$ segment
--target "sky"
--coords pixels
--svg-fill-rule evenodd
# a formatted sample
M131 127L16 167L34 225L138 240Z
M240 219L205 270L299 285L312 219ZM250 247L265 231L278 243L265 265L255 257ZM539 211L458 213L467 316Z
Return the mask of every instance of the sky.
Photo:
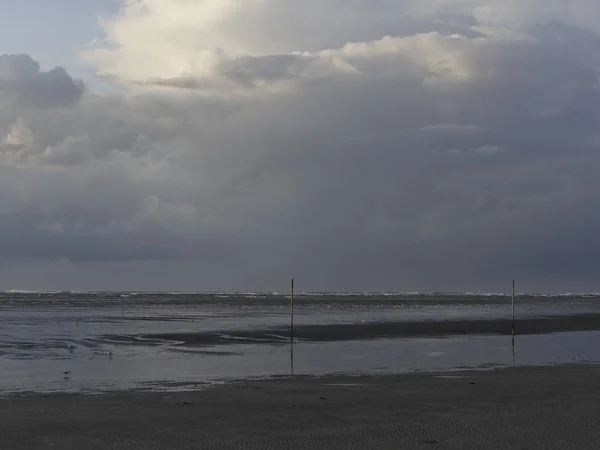
M292 276L302 291L509 292L513 278L520 292L600 292L600 85L600 4L595 0L175 0L31 0L19 2L0 0L0 213L0 289L71 290L286 291Z

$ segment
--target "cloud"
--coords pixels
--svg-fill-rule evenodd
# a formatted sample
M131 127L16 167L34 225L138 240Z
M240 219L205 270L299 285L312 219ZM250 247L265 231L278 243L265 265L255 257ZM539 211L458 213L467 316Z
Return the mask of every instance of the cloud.
M598 30L590 15L599 8L589 1L563 3L471 0L347 2L238 1L141 0L124 2L118 15L103 21L107 36L86 48L84 55L100 74L120 83L124 91L112 95L63 88L74 79L63 70L61 82L47 92L23 88L44 74L28 56L11 59L11 81L0 85L1 95L17 100L0 106L0 253L6 262L34 261L37 268L49 260L93 288L114 287L181 289L274 289L293 274L309 289L368 290L498 290L516 276L532 289L571 289L572 280L593 289L598 224L598 121L600 113L597 60ZM35 279L50 286L39 268Z
M28 55L0 55L0 95L6 100L15 102L22 108L33 108L37 107L46 108L74 103L80 98L83 92L83 86L81 82L75 80L61 67L57 67L45 72L40 70L40 65Z
M502 147L495 145L486 144L482 146L475 149L474 152L477 153L486 155L490 155L498 153L505 151L506 150Z
M428 133L443 134L458 134L467 133L465 134L478 133L486 130L476 125L468 125L446 124L436 124L434 125L428 125L421 127L421 130Z
M198 75L182 75L178 77L165 79L151 78L135 82L147 85L166 86L210 92L225 92L229 94L252 90L266 90L270 92L297 88L301 84L320 81L328 81L336 77L346 77L373 76L373 72L377 72L379 77L394 77L403 68L421 72L424 78L422 82L431 84L468 79L472 74L467 55L468 51L474 51L479 44L479 40L469 40L459 35L443 36L436 32L407 37L396 37L386 36L374 41L349 43L338 49L329 49L314 53L300 53L254 56L249 55L230 58L222 54L212 62L211 66Z
M386 35L405 36L434 31L450 35L454 33L481 33L498 40L535 39L536 27L556 23L577 27L596 33L600 28L593 18L597 8L596 0L575 0L568 3L533 0L526 2L518 0L408 0L348 1L342 0L293 2L289 0L200 0L136 0L124 2L119 14L103 21L106 37L90 46L84 55L99 65L99 73L118 77L123 80L166 79L182 76L204 76L224 57L265 56L307 52L314 53L324 50L341 48L348 43L376 41Z

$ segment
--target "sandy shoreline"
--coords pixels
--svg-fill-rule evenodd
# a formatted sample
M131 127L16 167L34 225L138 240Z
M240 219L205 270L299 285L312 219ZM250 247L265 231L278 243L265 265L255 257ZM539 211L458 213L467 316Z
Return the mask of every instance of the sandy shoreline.
M385 322L328 324L316 325L296 325L294 329L294 338L308 342L321 342L344 341L379 338L418 337L432 337L466 335L508 335L512 334L512 319L508 318L486 319L438 320L405 322ZM171 341L190 346L209 346L235 343L240 344L288 342L289 327L280 327L260 328L220 331L145 334L140 337L148 340ZM600 331L600 314L579 314L544 317L522 318L516 320L515 326L518 335L540 334L573 331ZM136 343L140 336L108 336L112 341L127 344Z
M350 377L336 376L321 378L303 377L250 381L197 392L165 393L145 393L125 392L94 396L60 395L11 397L0 399L0 449L187 449L198 448L215 449L238 448L382 449L481 448L532 449L597 448L600 437L600 366L555 366L548 367L505 369L497 371Z

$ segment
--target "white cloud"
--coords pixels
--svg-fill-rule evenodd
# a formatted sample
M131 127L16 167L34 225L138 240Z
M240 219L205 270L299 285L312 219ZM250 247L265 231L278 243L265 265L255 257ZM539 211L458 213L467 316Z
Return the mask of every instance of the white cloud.
M570 2L539 0L522 1L518 0L381 0L377 1L357 0L350 2L343 0L308 0L301 2L286 0L130 0L125 2L119 14L104 21L107 38L91 46L86 53L87 57L99 64L101 73L117 76L124 80L165 79L189 76L207 76L223 58L255 57L296 52L316 53L322 50L340 48L349 42L368 42L380 39L386 35L401 36L413 34L418 31L433 31L444 26L444 19L461 17L470 20L473 28L487 35L503 38L529 38L529 31L538 24L557 22L569 25L578 25L595 32L600 29L594 18L599 9L595 0L574 0Z
M9 150L13 149L16 150L20 150L33 144L34 139L30 129L20 117L10 127L2 142L2 146Z

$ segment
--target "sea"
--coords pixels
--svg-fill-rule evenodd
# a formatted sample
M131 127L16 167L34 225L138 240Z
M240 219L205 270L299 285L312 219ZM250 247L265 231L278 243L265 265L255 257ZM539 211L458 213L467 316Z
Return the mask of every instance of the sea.
M289 293L256 293L74 292L11 292L0 293L0 396L63 393L95 394L119 390L162 391L205 389L213 385L260 377L319 376L333 374L399 373L425 371L448 372L467 369L487 370L502 367L556 364L594 364L600 362L600 331L563 329L512 335L512 299L510 295L499 293L297 293L292 304ZM600 294L517 294L514 311L517 321L590 316L600 313ZM491 332L472 324L499 323Z

